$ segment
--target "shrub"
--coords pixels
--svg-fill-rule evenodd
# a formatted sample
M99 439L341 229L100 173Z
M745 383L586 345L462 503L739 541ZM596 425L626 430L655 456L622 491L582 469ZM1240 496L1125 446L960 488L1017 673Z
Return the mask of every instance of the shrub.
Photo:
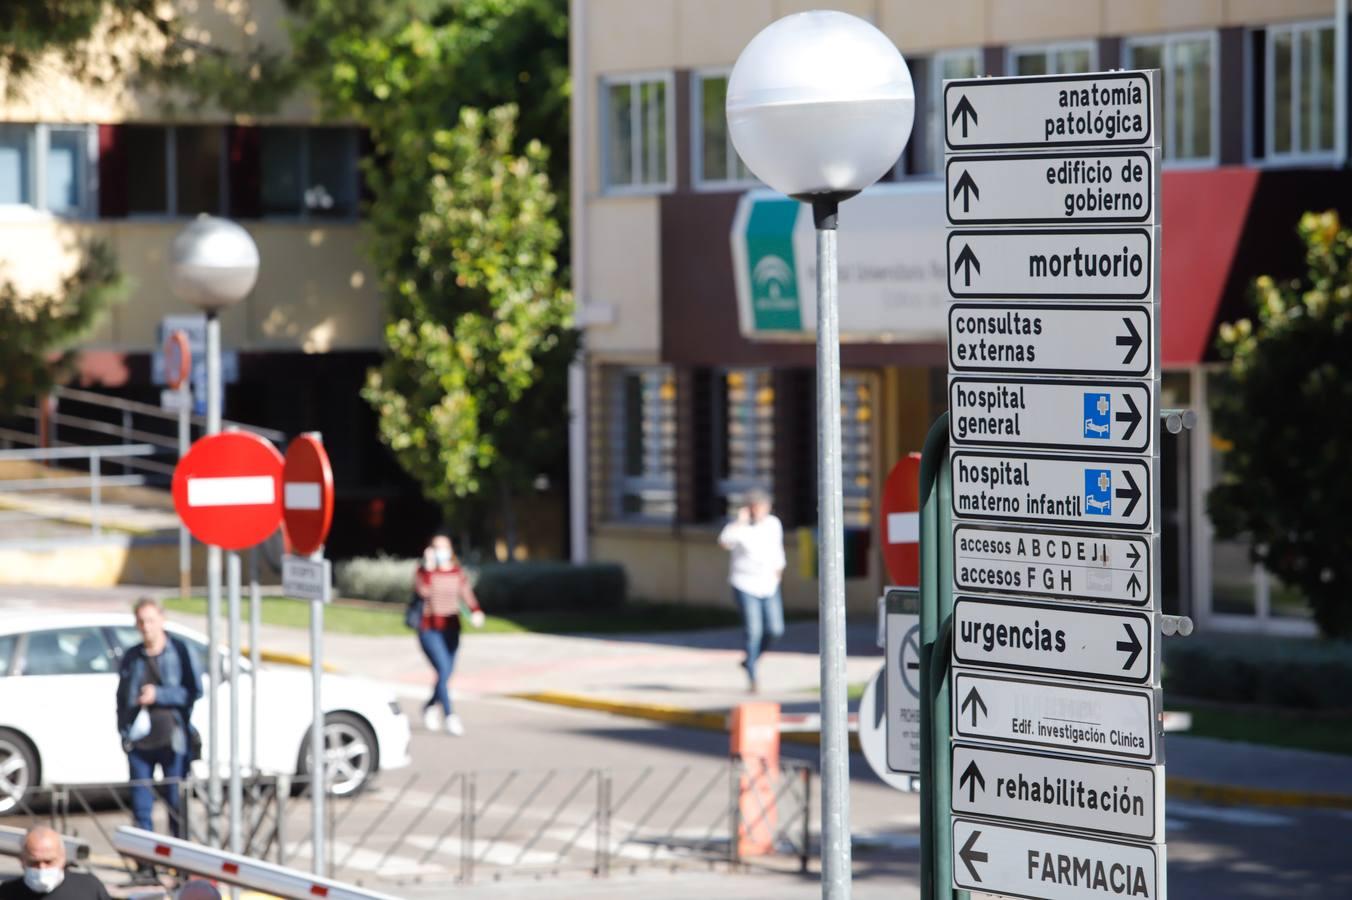
M1164 687L1169 699L1182 697L1298 709L1327 710L1352 710L1352 642L1249 636L1210 635L1167 640L1164 645Z
M558 562L519 562L503 564L494 563L467 568L476 593L486 610L496 614L535 611L576 611L620 608L626 603L627 581L623 568L617 564L595 563L580 565ZM412 577L419 560L382 556L374 558L358 558L339 563L335 568L335 585L339 596L388 603L406 604L411 595Z

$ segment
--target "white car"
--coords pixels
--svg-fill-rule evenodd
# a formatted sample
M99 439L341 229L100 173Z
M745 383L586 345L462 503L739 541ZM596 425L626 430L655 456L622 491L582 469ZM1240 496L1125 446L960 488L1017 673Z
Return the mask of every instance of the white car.
M116 690L121 652L142 642L131 614L7 613L0 624L0 815L26 803L31 793L44 785L124 783L130 774L116 726ZM328 673L322 678L326 752L330 793L344 796L361 790L378 771L409 765L410 725L392 693L371 681ZM308 774L312 695L309 670L285 666L263 666L260 673L258 772ZM205 637L171 622L166 630L184 642L203 675L203 695L194 708L192 722L206 742L209 713ZM247 768L250 750L249 694L254 680L248 659L240 659L240 748ZM229 685L225 675L218 696L218 750L222 766L228 761ZM222 653L223 672L229 657Z

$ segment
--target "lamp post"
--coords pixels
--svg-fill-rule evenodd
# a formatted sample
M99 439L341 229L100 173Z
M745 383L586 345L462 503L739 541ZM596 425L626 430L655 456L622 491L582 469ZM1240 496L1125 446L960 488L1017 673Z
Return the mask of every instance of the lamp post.
M851 865L845 645L836 230L839 203L869 186L896 164L910 134L914 113L914 88L904 60L892 41L868 22L841 12L817 11L790 15L767 26L742 50L729 79L725 111L734 147L753 173L772 188L811 205L816 231L817 271L818 526L819 534L819 629L821 678L822 890L824 898L844 900L850 896Z
M220 331L219 312L243 300L258 281L259 256L256 244L245 229L232 221L201 215L173 238L169 253L169 280L172 291L181 299L201 309L206 314L207 434L212 435L221 432L222 408ZM210 831L214 835L221 802L221 782L219 770L218 713L217 693L221 682L221 662L217 647L216 624L220 614L221 547L207 546L209 717L207 745ZM238 663L239 635L239 554L231 553L231 587L229 600L230 702L230 850L240 852L240 807L242 800L239 767Z

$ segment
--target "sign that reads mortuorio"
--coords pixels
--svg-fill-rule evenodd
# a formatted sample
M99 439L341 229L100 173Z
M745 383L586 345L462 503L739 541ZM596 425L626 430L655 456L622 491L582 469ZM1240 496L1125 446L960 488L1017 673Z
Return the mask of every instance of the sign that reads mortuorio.
M952 303L948 312L949 372L1154 377L1156 351L1152 307L1127 305L1061 304Z
M1156 81L1154 71L1131 71L1077 75L951 80L944 83L945 142L950 150L1031 149L1086 146L1156 146L1160 142L1153 103Z
M1146 685L1155 679L1155 647L1152 637L1152 615L1143 612L1012 600L963 597L956 600L953 615L953 658L956 665L1006 669L1037 674L1056 675Z
M1099 528L1150 530L1154 523L1154 458L1133 458L1023 455L958 450L952 453L952 510L956 518L1082 525Z
M950 441L959 446L1016 446L1037 449L1149 453L1153 451L1154 419L1151 383L1030 380L954 377L949 384Z
M1079 755L1114 757L1150 763L1157 762L1158 691L1147 688L1132 688L1057 679L1052 680L955 669L951 696L953 737L960 739L1020 745Z
M955 818L953 822L953 884L955 888L1030 900L1081 900L1093 897L1162 900L1165 863L1163 845L1125 843L994 824L980 821Z
M957 813L1094 832L1161 843L1164 839L1163 768L1119 763L1069 759L1057 756L959 744L952 747L952 809Z
M946 204L949 222L958 225L1005 224L1152 224L1156 221L1155 192L1156 152L1152 150L1055 154L1008 154L951 156L946 167Z
M959 590L1016 595L1030 595L1053 599L1113 603L1153 608L1153 539L1146 537L1070 533L960 525L953 529L953 568L955 585Z
M986 298L1038 300L1079 299L1157 301L1153 251L1158 234L1154 228L1127 229L950 230L947 243L949 294L956 298Z

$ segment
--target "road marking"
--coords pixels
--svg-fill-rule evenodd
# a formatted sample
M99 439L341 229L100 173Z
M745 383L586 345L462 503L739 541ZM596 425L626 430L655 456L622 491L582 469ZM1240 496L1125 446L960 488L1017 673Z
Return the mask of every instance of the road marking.
M187 487L187 501L189 507L216 507L270 504L275 502L275 479L270 476L235 476L231 477L189 477Z
M316 482L289 482L284 485L284 508L294 510L320 510L322 505L321 500L321 485Z
M1219 808L1179 801L1169 801L1168 806L1169 817L1178 816L1199 820L1212 821L1228 824L1256 827L1287 827L1295 824L1292 818L1278 814L1243 808Z

